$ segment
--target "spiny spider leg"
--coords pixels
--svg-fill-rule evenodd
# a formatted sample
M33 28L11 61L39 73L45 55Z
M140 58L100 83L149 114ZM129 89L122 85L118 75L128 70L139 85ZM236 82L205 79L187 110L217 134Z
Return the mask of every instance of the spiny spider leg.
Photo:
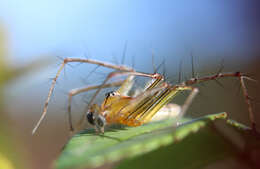
M189 90L191 90L191 92L188 97L185 101L181 109L181 111L179 115L178 116L179 119L184 115L191 104L193 100L199 91L197 88L189 86L182 86L177 85L171 86L168 84L167 83L168 87L166 90L166 92L163 92L156 101L156 102L153 103L151 107L148 108L150 109L145 111L147 112L151 112L144 115L145 116L141 115L141 116L144 121L144 122L148 122L159 109L170 102L180 91Z
M256 124L253 112L252 107L250 100L250 98L247 91L245 84L244 79L247 79L251 80L251 78L250 77L246 75L241 73L242 72L232 72L230 73L218 73L214 75L210 76L208 76L197 78L192 78L189 80L185 81L181 83L183 85L190 86L195 84L202 83L207 81L214 80L226 77L234 77L239 78L242 88L242 89L246 104L248 105L249 117L251 124L252 130L255 131L256 131Z
M40 125L42 121L46 115L48 107L49 102L54 89L55 85L60 74L64 68L67 63L74 62L86 63L99 65L105 67L121 71L125 71L134 72L134 69L130 68L126 66L121 65L117 65L109 63L99 61L90 59L74 58L65 58L63 61L63 62L59 68L54 78L53 78L51 86L49 90L47 98L45 102L41 117L40 118L39 120L32 131L32 134L34 134Z
M190 86L186 86L178 85L172 86L169 84L165 82L164 82L159 85L152 85L150 86L155 86L146 90L142 93L135 97L132 97L130 103L123 106L118 110L117 109L116 113L111 109L113 113L112 114L114 115L110 115L109 119L112 120L112 118L115 122L119 122L130 126L138 126L143 124L149 122L152 117L165 105L170 101L181 91L185 90L189 90L193 91L191 93L183 105L182 110L182 111L179 115L180 118L185 112L190 105L193 99L198 92L198 89ZM113 103L116 104L118 103Z

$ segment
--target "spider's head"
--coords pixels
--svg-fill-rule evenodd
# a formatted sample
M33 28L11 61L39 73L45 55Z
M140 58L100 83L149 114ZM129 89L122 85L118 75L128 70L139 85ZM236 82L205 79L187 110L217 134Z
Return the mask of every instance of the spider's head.
M96 115L91 111L90 111L86 113L86 118L89 123L94 126L96 127L94 128L98 131L96 132L103 133L104 133L104 128L106 124L106 120L104 116L100 115Z

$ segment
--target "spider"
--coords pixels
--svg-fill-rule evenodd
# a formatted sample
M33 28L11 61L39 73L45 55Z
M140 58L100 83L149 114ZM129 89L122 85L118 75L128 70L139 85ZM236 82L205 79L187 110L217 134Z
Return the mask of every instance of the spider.
M108 124L112 124L117 123L129 126L139 126L150 121L153 117L162 107L166 105L181 91L187 90L191 91L185 102L182 106L178 117L182 117L196 95L199 91L197 87L193 87L194 84L202 83L207 81L216 80L222 78L234 77L239 79L242 89L245 101L248 107L249 117L252 130L256 131L256 125L250 99L244 81L245 79L252 80L249 76L240 72L223 73L219 72L213 75L202 77L194 77L190 79L174 85L166 82L162 74L156 73L150 74L137 71L130 67L123 65L119 65L95 60L82 58L65 58L58 70L55 77L52 82L43 110L42 114L38 122L31 133L34 134L46 115L49 102L57 80L60 74L67 63L75 62L93 64L113 69L114 71L108 74L104 81L100 85L83 87L83 88L74 89L69 92L68 115L69 125L71 131L74 131L71 118L71 103L72 97L80 93L95 89L97 89L87 106L85 113L81 119L79 125L82 121L87 120L89 124L93 125L98 133L104 133L104 127ZM151 79L144 89L144 90L133 96L128 95L133 85L133 78L137 76L146 77ZM120 87L115 91L107 93L102 104L100 105L94 103L97 96L103 88L107 88L116 86ZM125 80L108 83L108 80L117 76L126 76Z

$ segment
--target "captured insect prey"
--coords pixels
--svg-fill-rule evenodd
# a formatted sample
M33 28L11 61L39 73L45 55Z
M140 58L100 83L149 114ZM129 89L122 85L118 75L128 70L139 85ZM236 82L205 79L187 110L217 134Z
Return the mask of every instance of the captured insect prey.
M250 98L245 84L245 80L252 80L249 76L240 72L233 72L225 73L219 72L215 74L202 77L197 77L193 76L191 79L175 84L171 84L165 81L164 76L158 73L145 73L137 71L132 68L127 66L114 64L90 59L76 58L66 58L61 65L55 77L52 82L40 119L34 128L31 134L35 133L47 113L48 105L58 78L67 63L75 62L93 64L115 70L108 74L103 82L98 85L88 86L71 90L68 95L68 119L71 132L80 127L85 120L96 129L97 133L105 133L105 125L116 124L122 124L128 126L133 126L133 127L142 125L151 121L161 109L172 106L171 101L182 91L188 90L190 92L184 103L181 107L175 106L175 111L179 112L176 118L181 118L185 113L191 104L196 95L198 94L199 90L194 84L203 83L207 81L216 80L223 78L229 78L233 77L240 81L245 102L248 107L248 113L251 124L251 129L256 131L256 126ZM71 105L72 97L81 93L90 91L91 90L96 90L89 102L83 115L75 128L72 123ZM145 77L150 79L143 89L132 92L136 77ZM95 102L98 94L105 88L109 88L111 87L117 87L116 90L106 93L102 103L98 104ZM115 77L124 77L124 79L122 80L111 82L109 80Z

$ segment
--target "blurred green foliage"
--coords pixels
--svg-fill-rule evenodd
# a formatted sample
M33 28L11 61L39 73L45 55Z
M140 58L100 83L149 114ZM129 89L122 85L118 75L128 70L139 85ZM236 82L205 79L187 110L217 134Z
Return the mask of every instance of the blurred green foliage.
M11 134L8 130L8 126L9 120L8 116L5 111L4 92L4 88L8 81L10 77L9 75L10 71L7 65L6 59L7 51L6 34L2 26L0 26L0 163L1 161L0 167L3 168L3 167L12 169L13 168L13 164L17 160L13 157L13 153L14 149L13 148L10 134Z
M25 168L25 162L21 159L22 155L20 153L16 148L19 143L14 141L14 132L11 128L11 121L5 108L6 103L5 100L5 89L8 84L12 80L24 75L29 72L33 72L33 69L38 69L45 66L49 63L49 59L43 58L35 61L25 66L17 68L10 67L8 63L8 42L7 33L4 28L4 26L0 24L0 169L7 169L18 168L20 169Z

